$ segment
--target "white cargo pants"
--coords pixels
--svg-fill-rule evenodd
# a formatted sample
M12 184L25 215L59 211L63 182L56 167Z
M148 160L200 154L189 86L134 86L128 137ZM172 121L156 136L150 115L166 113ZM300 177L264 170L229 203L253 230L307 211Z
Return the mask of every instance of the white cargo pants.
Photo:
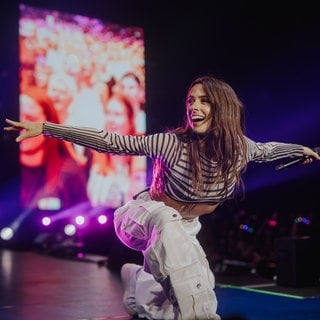
M137 278L136 302L140 317L145 317L149 319L180 320L210 319L217 320L221 318L216 314L217 308L217 301L214 291L215 281L204 252L196 237L201 228L198 218L190 220L183 219L177 211L161 202L151 200L148 192L144 192L135 199L115 211L114 219L115 229L119 238L126 246L143 252L145 263L145 271L151 273L155 281L144 272ZM171 304L167 303L162 299L155 299L156 294L163 297L163 292Z

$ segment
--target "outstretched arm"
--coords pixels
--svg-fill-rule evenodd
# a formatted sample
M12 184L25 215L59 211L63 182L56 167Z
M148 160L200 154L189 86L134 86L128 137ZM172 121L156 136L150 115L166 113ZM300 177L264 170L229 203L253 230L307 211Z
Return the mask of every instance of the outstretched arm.
M51 122L38 123L34 122L20 122L7 119L6 121L10 126L5 127L4 130L12 132L18 131L22 131L16 139L17 143L25 139L37 136L42 134L46 137L55 138L75 143L75 144L101 152L106 153L120 155L131 155L148 156L151 158L155 158L161 153L164 157L168 156L172 157L171 153L173 149L175 149L177 142L173 134L157 134L146 136L141 136L129 135L123 136L112 132L86 127L73 126L53 123ZM170 144L170 148L168 148L168 144Z
M268 142L264 143L256 142L248 138L247 137L248 147L248 161L263 162L273 161L275 160L287 158L300 158L305 157L305 163L313 162L311 160L320 160L320 156L317 148L313 149L299 144L286 143L276 142Z
M4 127L5 132L6 131L22 131L16 139L17 142L20 142L25 139L37 136L42 134L43 130L43 123L37 122L24 122L14 121L9 119L5 119L6 123L7 123L11 126Z

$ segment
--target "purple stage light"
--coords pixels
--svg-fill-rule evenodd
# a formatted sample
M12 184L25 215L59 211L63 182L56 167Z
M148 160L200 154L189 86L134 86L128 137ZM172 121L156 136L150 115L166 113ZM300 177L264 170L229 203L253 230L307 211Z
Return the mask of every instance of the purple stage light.
M50 225L52 221L51 221L50 217L43 217L42 220L42 224L45 226L49 226Z
M64 228L64 231L65 235L69 236L73 236L76 232L76 228L75 226L71 224L67 224Z
M83 225L85 222L85 220L84 216L80 215L78 216L76 216L75 219L75 223L78 225Z
M107 216L105 215L100 215L99 214L98 219L99 224L106 224L108 220Z

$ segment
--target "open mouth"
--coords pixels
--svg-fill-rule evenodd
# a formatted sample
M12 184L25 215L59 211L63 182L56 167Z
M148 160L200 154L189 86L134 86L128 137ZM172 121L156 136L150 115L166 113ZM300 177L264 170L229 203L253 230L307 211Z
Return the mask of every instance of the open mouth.
M192 116L191 118L193 123L197 123L202 121L206 118L205 117L201 116Z

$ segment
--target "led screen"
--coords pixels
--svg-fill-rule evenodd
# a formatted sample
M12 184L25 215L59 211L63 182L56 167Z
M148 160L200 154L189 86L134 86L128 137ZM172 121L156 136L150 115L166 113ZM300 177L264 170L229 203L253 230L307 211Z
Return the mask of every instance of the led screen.
M19 105L20 119L24 121L48 121L62 124L103 129L125 135L144 135L146 130L145 103L145 67L143 29L139 27L123 26L79 15L20 5L19 30L20 94ZM146 186L146 157L112 156L96 152L65 141L41 136L20 142L21 181L21 203L24 208L36 208L42 210L63 210L79 204L89 204L93 208L101 206L116 208Z

